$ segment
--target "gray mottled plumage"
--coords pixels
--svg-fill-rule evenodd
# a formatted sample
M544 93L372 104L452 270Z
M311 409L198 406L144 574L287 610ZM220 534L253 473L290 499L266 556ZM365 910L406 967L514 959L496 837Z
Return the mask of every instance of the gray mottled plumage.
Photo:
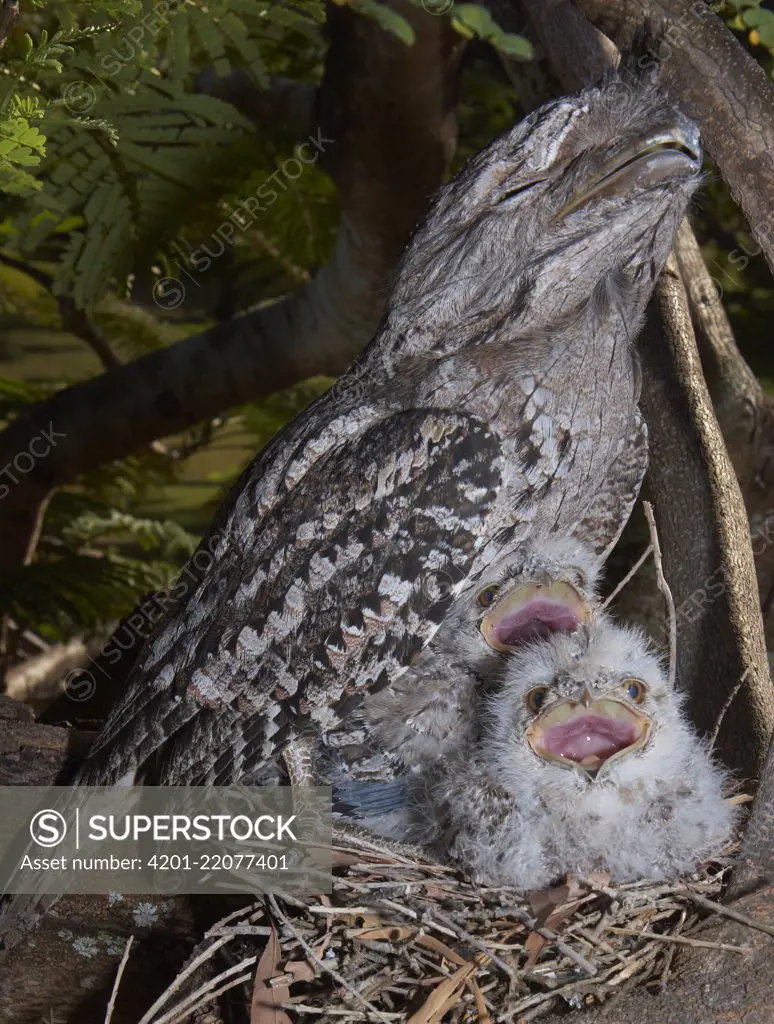
M568 873L605 871L618 883L638 878L671 879L694 870L703 859L718 854L731 835L739 813L727 800L728 776L712 762L707 746L694 735L681 710L681 700L641 635L600 616L573 634L558 634L506 659L501 688L482 703L478 736L457 745L414 797L414 813L423 824L432 818L453 859L477 880L525 889L539 888ZM547 758L533 748L536 721L550 722L560 704L585 712L614 707L650 723L644 744L608 757L597 770L586 770L575 763ZM540 689L542 702L537 710L530 707L530 696Z
M361 705L335 730L330 731L317 746L317 774L331 781L338 804L356 818L373 817L371 805L375 799L382 810L388 793L405 809L406 791L397 786L382 790L358 784L404 778L413 773L421 777L433 772L433 765L470 737L480 696L497 683L509 654L492 649L482 636L481 623L527 583L556 589L556 584L571 586L591 614L597 602L597 584L602 561L592 548L574 538L540 538L524 545L499 563L496 572L481 579L482 587L497 589L491 607L481 608L475 590L459 596L432 642L413 659L409 669L391 685L365 697ZM387 823L388 834L395 832L395 823Z
M247 470L217 520L213 564L146 646L122 699L106 723L77 781L188 784L269 780L276 755L300 733L334 731L362 697L394 682L433 636L453 605L533 537L581 535L600 556L609 551L630 512L645 465L644 427L636 407L639 386L633 344L645 306L700 173L700 150L695 128L647 83L624 99L611 83L547 105L484 150L441 192L399 266L381 329L345 379L279 434ZM424 581L440 572L454 584L441 601L428 601Z

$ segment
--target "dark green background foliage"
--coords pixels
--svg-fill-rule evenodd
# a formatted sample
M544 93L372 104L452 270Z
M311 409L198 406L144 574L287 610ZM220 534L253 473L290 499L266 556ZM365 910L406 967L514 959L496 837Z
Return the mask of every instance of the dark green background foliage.
M320 81L326 48L322 0L176 0L163 18L153 16L159 0L94 0L78 3L22 0L20 20L11 28L0 58L0 426L55 389L104 371L104 360L62 324L63 301L79 311L108 339L116 361L125 362L178 340L249 306L276 300L304 282L328 259L338 224L337 192L321 167L309 165L211 265L179 309L165 311L152 301L154 281L175 274L176 263L204 245L217 248L212 233L292 155L295 143L283 118L257 125L226 102L200 91L203 73L220 76L237 69L261 87L274 75L315 86ZM106 466L53 496L35 562L2 579L0 610L51 638L102 628L130 610L139 595L166 585L193 547L243 466L275 431L332 382L318 377L258 403L237 409L159 447ZM763 379L771 372L764 353L765 322L774 300L767 268L726 190L715 175L693 211L710 269L723 291L742 349ZM529 60L528 41L501 31L483 7L458 3L448 15L457 31L471 41L464 56L457 111L460 131L455 167L523 115L518 96L500 67L498 51ZM769 71L774 51L774 14L755 3L736 0L723 9L728 22ZM408 22L375 0L350 0L353 7L411 46L414 34Z

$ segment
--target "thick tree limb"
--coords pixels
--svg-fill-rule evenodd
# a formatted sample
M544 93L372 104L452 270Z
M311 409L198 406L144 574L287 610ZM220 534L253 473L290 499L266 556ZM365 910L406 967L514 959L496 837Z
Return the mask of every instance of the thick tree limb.
M762 780L754 801L751 814L746 826L740 853L741 866L735 871L729 895L732 898L762 886L774 884L774 739L770 746L762 774Z
M766 395L738 348L720 297L691 232L684 224L677 239L676 256L683 280L687 285L690 310L703 370L722 433L741 487L751 525L757 578L768 648L774 643L774 546L771 542L774 523L771 501L771 471L774 442L774 400Z
M432 192L437 188L454 147L453 81L461 43L445 21L407 4L400 9L413 22L418 38L411 49L346 8L330 7L331 46L318 104L322 135L335 140L326 154L341 197L342 219L336 248L330 263L299 295L61 393L31 410L0 438L0 469L28 445L30 438L51 426L64 437L0 504L1 563L10 564L29 555L50 489L109 459L116 458L237 403L271 392L313 373L341 373L373 333L380 317L390 271ZM105 898L65 898L35 932L35 971L25 942L6 954L0 979L0 1020L36 1022L55 1005L58 1018L101 1023L117 957L103 944L88 965L91 990L83 990L84 960L72 937L94 939L107 931L123 936L133 929L133 897L110 909ZM168 920L160 930L153 929L133 955L125 982L152 999L157 978L171 967L170 952L178 954L196 928L178 912L179 900L164 899ZM59 742L71 732L50 729Z
M689 707L692 720L710 735L728 695L744 675L744 683L721 724L717 747L720 757L750 781L759 777L774 722L774 699L763 637L762 622L746 511L703 378L683 285L675 261L671 260L662 276L640 344L643 363L643 407L649 427L651 454L649 480L663 547L664 569L673 592L678 618L677 680L690 692Z
M0 471L9 466L19 480L0 503L0 568L28 560L35 548L47 499L53 489L104 463L123 456L234 405L271 393L309 375L342 373L378 326L390 271L428 199L440 183L454 145L453 84L461 43L445 21L398 0L416 30L416 43L410 48L349 8L331 7L332 41L319 98L319 121L311 129L322 132L328 165L336 181L341 201L341 225L332 259L301 292L271 306L248 312L232 321L61 392L31 408L0 435ZM65 436L28 472L15 474L13 462L44 430Z
M526 34L535 47L540 76L534 75L531 66L506 57L502 58L506 70L519 87L527 86L527 94L522 97L528 108L539 106L555 96L573 93L601 78L606 71L617 62L617 48L578 11L570 0L488 0L487 5L500 24L510 31L520 31Z
M682 278L687 287L690 312L704 374L720 427L742 490L745 496L752 484L759 465L765 399L762 387L739 351L731 326L695 238L687 223L683 223L679 233L675 254Z
M16 701L0 696L0 785L7 786L14 785L43 786L54 785L85 757L93 736L85 732L38 724L34 720L32 709Z
M774 210L770 201L774 190L774 84L760 65L744 49L711 8L695 0L576 0L577 7L622 49L629 49L638 31L646 24L654 33L663 32L662 42L654 44L652 57L659 61L662 80L687 114L698 123L705 145L746 217L752 233L774 272Z
M219 98L229 103L257 124L270 124L275 136L279 131L290 147L304 136L312 119L315 91L313 86L282 77L271 77L268 89L260 89L252 76L242 69L237 69L219 78L211 68L199 74L196 84L197 91Z

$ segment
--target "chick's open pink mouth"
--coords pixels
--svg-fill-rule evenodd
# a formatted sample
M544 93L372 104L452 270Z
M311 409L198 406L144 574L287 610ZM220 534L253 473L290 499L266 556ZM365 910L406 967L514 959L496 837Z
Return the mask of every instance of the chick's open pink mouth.
M550 585L538 584L526 584L516 588L502 599L482 621L481 631L488 644L496 650L507 650L534 639L544 638L558 632L574 632L582 622L589 622L591 615L589 605L570 584L560 581Z
M635 742L638 734L632 724L592 714L589 714L563 725L555 726L544 731L543 738L543 749L552 756L564 758L583 764L587 760L604 760Z
M648 717L613 699L600 699L588 706L569 700L561 701L536 719L527 731L527 737L533 750L545 759L578 765L589 770L595 770L611 758L641 749L648 737L651 723Z

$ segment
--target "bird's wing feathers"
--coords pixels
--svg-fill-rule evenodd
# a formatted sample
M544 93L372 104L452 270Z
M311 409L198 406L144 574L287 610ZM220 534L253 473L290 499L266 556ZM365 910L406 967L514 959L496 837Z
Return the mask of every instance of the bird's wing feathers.
M499 440L483 421L446 411L413 411L398 413L349 440L293 482L271 513L245 533L243 549L220 556L192 598L199 622L192 631L190 616L176 617L155 640L137 668L127 696L106 723L80 781L105 782L130 777L144 766L158 783L230 781L260 768L301 719L325 729L336 720L338 703L384 685L403 671L410 657L431 638L447 610L451 595L433 593L434 574L461 580L469 572L485 532L488 515L501 484L502 462Z
M624 441L622 451L610 466L604 481L574 532L576 536L590 545L603 560L607 559L631 515L647 469L648 453L647 426L639 408L635 407L632 425Z
M406 774L383 782L377 781L344 780L332 786L333 812L348 819L358 821L370 818L377 818L396 811L404 811L408 809L411 795L411 780Z

